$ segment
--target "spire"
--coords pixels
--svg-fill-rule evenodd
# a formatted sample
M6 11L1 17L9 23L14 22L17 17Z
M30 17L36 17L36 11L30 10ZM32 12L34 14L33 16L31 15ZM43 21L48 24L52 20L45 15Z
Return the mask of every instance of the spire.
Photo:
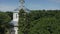
M21 3L25 3L25 1L24 0L20 0Z
M25 1L24 0L20 0L20 2L21 6L19 7L24 8L24 5Z

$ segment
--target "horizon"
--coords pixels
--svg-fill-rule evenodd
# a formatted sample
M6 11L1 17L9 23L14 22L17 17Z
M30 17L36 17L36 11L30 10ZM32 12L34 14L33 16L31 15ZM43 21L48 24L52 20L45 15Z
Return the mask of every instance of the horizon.
M31 10L60 10L60 0L25 0L25 7ZM12 11L17 8L19 8L20 2L19 4L19 0L0 0L0 10L3 11Z

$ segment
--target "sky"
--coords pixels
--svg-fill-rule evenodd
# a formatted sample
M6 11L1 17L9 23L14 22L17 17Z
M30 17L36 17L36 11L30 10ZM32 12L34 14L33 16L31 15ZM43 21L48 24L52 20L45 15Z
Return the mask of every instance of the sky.
M55 9L60 10L60 0L25 0L25 7L31 10L44 10L42 9L49 10L57 10ZM3 11L12 11L20 6L19 0L0 0L0 10Z

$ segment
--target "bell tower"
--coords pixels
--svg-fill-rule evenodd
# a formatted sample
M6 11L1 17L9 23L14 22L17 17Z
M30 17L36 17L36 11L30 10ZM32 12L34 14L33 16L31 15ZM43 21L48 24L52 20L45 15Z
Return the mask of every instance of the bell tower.
M12 27L10 29L10 34L18 34L18 23L19 17L18 12L13 12L13 19L10 23L12 24Z
M19 17L18 13L13 13L13 21L18 21Z
M19 10L22 9L27 12L30 10L26 8L25 7L24 5L25 1L23 0L19 0L20 4L20 7L13 12L13 19L10 23L14 26L10 28L10 34L18 34L18 27L19 15Z

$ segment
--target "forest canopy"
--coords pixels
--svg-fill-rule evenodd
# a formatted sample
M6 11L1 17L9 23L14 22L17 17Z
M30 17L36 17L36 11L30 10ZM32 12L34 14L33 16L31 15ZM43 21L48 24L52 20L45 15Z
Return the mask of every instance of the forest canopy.
M18 22L19 26L19 31L18 29L19 32L17 33L22 34L60 34L60 10L32 10L28 13L26 12L22 9L20 10L19 11L19 24ZM13 17L13 13L7 12L6 13L0 12L0 21L2 18L2 22L1 20L0 23L7 23L13 19L12 15ZM1 24L0 26L0 33L1 31Z

